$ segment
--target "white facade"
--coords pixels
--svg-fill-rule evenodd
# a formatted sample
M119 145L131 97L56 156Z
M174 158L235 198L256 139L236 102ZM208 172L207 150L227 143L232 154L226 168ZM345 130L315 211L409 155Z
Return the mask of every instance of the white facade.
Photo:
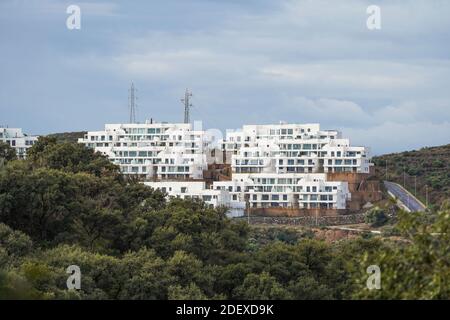
M137 175L147 178L156 178L165 180L198 179L203 178L203 170L207 169L206 156L204 150L208 144L206 132L199 130L193 130L192 125L183 123L177 124L147 122L143 124L106 124L104 131L90 131L78 142L96 150L109 157L113 163L119 165L122 173L130 175Z
M170 197L178 197L184 199L190 198L195 199L201 199L206 203L215 207L222 206L230 206L230 196L229 192L222 190L217 190L207 189L205 182L201 181L158 181L156 182L144 182L144 184L152 188L161 190L161 191L166 193Z
M242 216L244 207L242 207L238 204L232 203L230 194L227 190L206 188L206 183L203 181L157 181L155 182L144 182L144 184L152 188L161 190L163 192L167 193L167 197L176 197L184 199L202 199L205 203L214 207L228 207L228 216Z
M231 201L233 205L238 204L242 206L248 203L249 208L263 208L276 207L306 209L345 209L347 200L351 198L349 191L347 182L335 181L327 181L326 174L271 173L251 173L249 174L233 174L233 181L218 181L213 183L213 189L222 190L227 190L231 195Z
M6 128L0 127L0 141L8 144L15 149L18 158L23 159L26 157L27 151L37 140L39 138L36 136L30 136L23 133L21 128Z
M347 172L368 173L371 166L368 147L350 146L350 139L345 139L338 130L321 130L319 124L244 125L240 131L227 132L226 138L219 143L232 169L231 181L214 181L208 189L204 181L190 181L203 179L203 170L208 169L207 158L211 150L211 137L204 131L194 130L191 124L175 124L147 122L143 124L107 124L104 131L89 132L79 142L106 155L115 163L119 165L123 173L139 175L155 182L145 182L146 185L164 190L169 196L199 198L214 206L226 206L241 213L245 207L256 208L278 207L304 209L344 209L351 197L347 181L327 181L327 173Z
M222 140L222 147L227 156L227 160L231 165L234 173L310 173L333 172L348 172L369 173L370 164L368 148L351 146L349 139L344 139L339 131L331 130L321 131L319 124L282 124L276 125L246 125L239 131L227 133L226 139Z
M251 207L257 208L280 207L311 209L317 208L328 209L346 209L346 203L351 197L348 187L348 183L344 181L327 181L326 173L343 172L368 173L370 169L369 152L368 148L351 146L349 139L344 139L339 131L333 130L321 130L319 124L291 124L281 123L277 125L244 125L240 131L227 132L226 139L221 140L222 148L226 155L227 162L232 166L232 182L214 182L213 188L225 189L231 191L232 201L245 202Z

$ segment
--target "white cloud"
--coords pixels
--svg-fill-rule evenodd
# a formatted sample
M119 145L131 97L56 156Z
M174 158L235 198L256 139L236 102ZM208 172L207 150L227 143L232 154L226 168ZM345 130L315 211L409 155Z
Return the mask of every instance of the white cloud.
M442 143L450 117L450 68L448 32L450 2L441 0L377 1L382 9L382 30L373 32L366 29L366 7L373 2L368 0L331 1L319 0L251 1L221 1L193 0L194 4L138 1L120 7L114 3L84 0L80 5L86 15L111 17L120 14L120 19L89 19L89 28L79 33L68 34L64 24L66 2L54 0L1 1L0 14L3 24L14 27L1 29L0 61L5 61L0 78L5 92L19 92L14 103L27 111L26 105L40 105L39 111L29 111L38 121L22 125L26 127L43 122L53 110L85 108L78 114L79 129L83 128L86 113L90 113L90 121L103 124L111 108L100 100L107 98L126 108L126 87L133 79L139 89L140 111L163 120L179 119L179 98L186 86L194 90L194 114L208 118L208 125L221 128L235 128L245 123L289 121L321 122L324 128L343 129L364 144L379 150L405 149L417 143ZM66 92L80 99L71 103L70 98L62 107L57 92ZM24 82L28 84L27 91L46 92L29 98L25 95ZM0 105L10 105L8 94L0 95Z
M383 153L417 149L423 147L440 145L449 143L450 131L450 122L448 121L439 124L423 121L418 121L410 123L397 123L389 121L376 126L364 128L342 128L344 134L352 138L352 143L366 145L370 146L374 154L379 154Z

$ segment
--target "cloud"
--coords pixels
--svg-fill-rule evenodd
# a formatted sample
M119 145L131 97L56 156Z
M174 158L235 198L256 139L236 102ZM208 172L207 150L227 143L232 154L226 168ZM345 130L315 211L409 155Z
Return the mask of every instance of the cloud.
M317 86L327 87L352 88L356 90L361 89L382 90L391 89L389 90L410 89L422 85L426 83L423 73L415 66L386 62L378 62L358 60L348 60L344 61L324 61L320 63L311 63L299 65L292 65L270 66L262 69L261 73L276 80L281 80L288 84L291 83L298 85Z
M367 145L367 141L371 141L369 145L374 155L385 153L417 149L423 147L440 145L449 143L448 137L450 137L450 121L445 121L439 124L424 121L420 121L409 123L397 123L388 121L382 124L371 127L363 128L342 128L344 134L351 137L351 142L355 144Z
M32 21L35 19L45 19L62 17L66 16L66 10L69 5L77 5L80 7L82 15L97 17L112 17L118 15L119 7L116 3L111 3L100 1L90 1L76 2L68 0L63 1L55 0L15 0L13 1L5 1L1 6L0 14L2 11L5 15L5 18L10 17L11 12L21 12L23 16L25 16Z
M33 132L80 130L102 127L104 123L126 120L127 87L132 80L139 90L139 114L162 121L177 121L182 118L182 107L178 100L187 86L194 91L192 118L205 120L204 127L237 128L247 123L277 123L280 119L292 122L320 122L323 128L346 130L362 144L375 147L379 151L405 148L416 143L443 142L439 137L432 138L435 131L445 135L444 127L450 117L450 78L449 39L450 21L446 16L450 9L450 2L441 0L377 1L382 10L382 30L370 32L366 27L366 8L372 1L283 0L215 1L206 0L151 2L138 0L120 6L115 2L84 0L80 5L86 19L80 32L69 32L65 27L66 7L71 1L41 0L20 1L7 0L0 3L0 67L0 83L3 89L0 93L0 111L6 122ZM70 115L71 122L61 121L61 115ZM10 92L15 92L15 99L10 99Z
M288 119L292 122L320 122L323 129L339 129L356 144L370 146L376 154L400 150L414 149L423 146L429 146L449 143L450 131L450 109L447 101L432 100L416 101L404 101L395 105L380 106L370 111L352 101L322 98L314 99L303 97L297 97L293 99L286 99L285 103L274 110L279 115L280 119Z

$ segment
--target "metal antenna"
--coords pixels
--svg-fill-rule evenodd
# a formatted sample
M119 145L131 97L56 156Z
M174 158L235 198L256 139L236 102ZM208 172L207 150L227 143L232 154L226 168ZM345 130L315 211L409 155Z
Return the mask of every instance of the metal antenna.
M130 114L129 123L136 123L136 112L137 104L136 105L137 95L136 97L137 88L136 90L133 81L129 90L129 108Z
M186 89L184 98L182 99L181 100L181 101L184 105L184 123L190 123L190 107L192 107L192 105L190 102L190 97L192 97L192 92L189 91L189 89Z

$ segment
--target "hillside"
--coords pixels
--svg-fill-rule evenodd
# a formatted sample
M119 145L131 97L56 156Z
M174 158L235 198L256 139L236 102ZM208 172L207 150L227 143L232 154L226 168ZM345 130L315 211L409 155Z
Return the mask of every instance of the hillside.
M87 131L83 131L79 132L69 132L59 133L49 134L48 137L55 137L57 140L57 142L77 142L78 140L78 138L82 138L86 132Z
M428 188L428 203L433 207L440 206L445 199L450 199L450 144L441 146L424 148L423 149L384 155L372 158L376 166L375 171L376 176L382 180L386 180L386 163L387 165L387 180L394 181L403 185L405 184L407 189L414 194L417 192L417 197L425 203L427 191Z

